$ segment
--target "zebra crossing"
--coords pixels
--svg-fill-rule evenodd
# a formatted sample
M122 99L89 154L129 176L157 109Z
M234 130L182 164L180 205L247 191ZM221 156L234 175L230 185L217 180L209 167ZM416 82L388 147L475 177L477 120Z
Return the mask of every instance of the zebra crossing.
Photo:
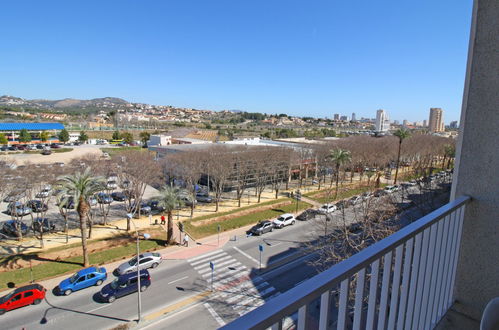
M237 317L245 314L261 305L267 300L276 296L280 293L264 279L260 276L250 277L251 271L244 265L224 250L220 249L194 258L186 259L189 263L198 273L205 282L207 287L211 288L212 272L210 266L210 262L214 263L213 278L213 284L214 294L211 295L207 303L210 308L216 310L226 318Z

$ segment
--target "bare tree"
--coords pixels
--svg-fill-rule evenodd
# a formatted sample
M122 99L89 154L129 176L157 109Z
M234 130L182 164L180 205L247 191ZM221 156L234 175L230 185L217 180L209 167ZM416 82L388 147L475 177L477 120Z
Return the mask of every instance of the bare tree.
M210 180L212 184L212 189L215 195L216 208L215 212L218 212L222 194L225 188L229 178L232 164L230 162L230 157L227 152L225 148L221 146L213 146L207 151L209 155L205 164L207 173L210 177Z

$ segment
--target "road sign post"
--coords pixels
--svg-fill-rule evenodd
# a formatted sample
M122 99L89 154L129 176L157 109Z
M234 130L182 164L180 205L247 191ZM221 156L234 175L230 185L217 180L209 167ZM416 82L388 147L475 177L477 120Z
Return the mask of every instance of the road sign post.
M295 193L296 204L296 208L295 213L298 212L298 203L301 199L301 194L300 190L297 190Z
M259 247L259 269L261 272L262 264L262 253L264 248L262 244L260 244Z
M214 276L214 272L215 266L213 262L211 261L210 260L211 276L211 290L213 293L213 288Z

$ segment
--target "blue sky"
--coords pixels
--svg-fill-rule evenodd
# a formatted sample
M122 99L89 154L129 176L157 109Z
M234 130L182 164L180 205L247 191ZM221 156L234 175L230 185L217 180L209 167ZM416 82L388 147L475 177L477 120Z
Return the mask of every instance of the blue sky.
M335 113L368 117L374 117L377 108L387 109L391 119L427 120L430 107L443 107L445 121L458 120L461 106L472 8L472 0L367 1L220 0L144 1L29 1L17 0L3 3L0 24L0 93L28 98L58 99L67 97L84 99L109 96L119 97L135 102L218 110L237 109L253 112L282 113L303 116L331 117Z

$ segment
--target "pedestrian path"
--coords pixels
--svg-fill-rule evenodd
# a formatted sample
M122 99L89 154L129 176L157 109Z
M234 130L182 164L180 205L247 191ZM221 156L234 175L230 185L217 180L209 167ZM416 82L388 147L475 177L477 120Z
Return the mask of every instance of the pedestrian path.
M259 276L250 277L252 271L224 250L219 249L203 255L188 259L189 264L194 268L206 283L208 289L212 289L212 277L213 279L213 293L204 305L221 325L220 319L225 319L224 322L229 321L245 314L263 304L268 300L280 293L263 278ZM210 261L214 266L213 272L211 268Z

